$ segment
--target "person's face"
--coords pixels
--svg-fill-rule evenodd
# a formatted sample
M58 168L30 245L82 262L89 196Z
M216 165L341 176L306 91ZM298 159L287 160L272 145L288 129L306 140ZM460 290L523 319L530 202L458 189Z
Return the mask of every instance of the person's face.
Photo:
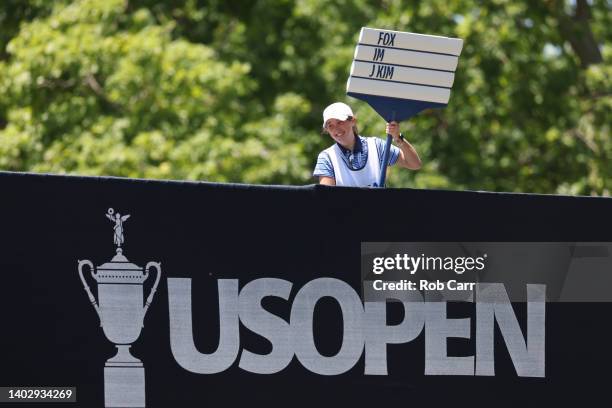
M330 135L334 140L342 145L349 145L354 138L353 127L355 123L355 118L351 118L343 121L336 119L329 119L326 123L325 129Z

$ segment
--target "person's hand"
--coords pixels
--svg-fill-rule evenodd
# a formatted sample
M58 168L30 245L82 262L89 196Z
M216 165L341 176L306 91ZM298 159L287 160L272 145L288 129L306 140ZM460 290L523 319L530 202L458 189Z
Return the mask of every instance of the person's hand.
M397 142L399 139L400 134L399 125L396 121L393 121L386 124L386 133L392 135L394 141Z

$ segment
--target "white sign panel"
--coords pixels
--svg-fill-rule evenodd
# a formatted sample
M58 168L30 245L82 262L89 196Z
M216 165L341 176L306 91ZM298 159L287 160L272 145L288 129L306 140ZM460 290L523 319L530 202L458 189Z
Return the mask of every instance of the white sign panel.
M359 42L356 48L347 88L349 95L354 94L403 99L447 105L454 80L454 75L463 43L461 39L394 31L374 29L364 27L361 31Z

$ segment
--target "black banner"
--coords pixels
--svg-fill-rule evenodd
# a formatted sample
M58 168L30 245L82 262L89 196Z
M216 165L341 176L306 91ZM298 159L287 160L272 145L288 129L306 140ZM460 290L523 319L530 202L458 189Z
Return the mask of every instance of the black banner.
M500 403L607 400L611 304L604 302L542 302L548 283L536 278L529 302L511 302L511 316L503 303L478 297L445 303L389 301L381 309L363 300L362 244L381 242L532 242L583 243L581 255L610 257L606 244L583 245L612 242L612 199L519 194L398 189L366 189L316 186L282 187L0 173L2 224L0 238L0 308L2 315L0 386L16 389L58 387L57 399L50 394L46 400L60 402L59 390L76 387L76 402L65 402L65 406L147 406L264 405L412 404L416 403L488 406ZM570 276L555 279L557 296ZM571 275L572 282L593 278L586 270L583 276ZM474 255L474 265L486 265L484 258ZM607 272L598 288L606 287Z

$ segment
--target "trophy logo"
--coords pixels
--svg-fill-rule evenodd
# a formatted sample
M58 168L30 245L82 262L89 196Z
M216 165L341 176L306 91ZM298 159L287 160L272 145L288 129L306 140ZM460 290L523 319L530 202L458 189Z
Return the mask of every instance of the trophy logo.
M104 367L104 383L105 407L145 407L145 386L144 367L142 361L130 354L130 346L139 338L146 313L153 299L161 277L161 263L149 261L144 268L130 262L125 256L121 247L124 242L124 224L130 215L122 215L109 208L105 216L114 223L114 243L117 247L115 256L108 262L95 268L91 260L78 260L78 272L90 301L98 315L105 335L117 348L116 355L107 360ZM156 270L155 281L145 304L143 283L149 278L151 268ZM97 284L97 301L84 276L85 265L89 268L89 272Z

